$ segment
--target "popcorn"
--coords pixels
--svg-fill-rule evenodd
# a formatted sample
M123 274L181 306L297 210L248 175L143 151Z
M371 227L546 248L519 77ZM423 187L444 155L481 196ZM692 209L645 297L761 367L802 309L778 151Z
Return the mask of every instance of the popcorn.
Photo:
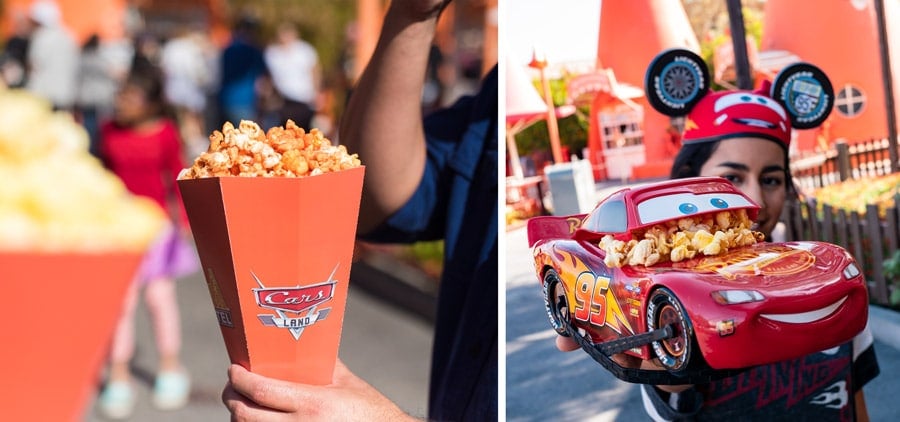
M644 231L632 233L632 238L626 242L609 235L604 236L597 245L606 252L604 261L608 267L620 267L624 265L641 265L650 266L664 262L679 262L693 258L699 254L711 256L726 252L730 249L754 244L764 240L764 234L750 229L751 223L745 209L733 211L722 211L717 213L691 217L686 217L652 226Z
M118 177L106 170L99 161L88 153L88 137L86 131L67 113L53 112L49 103L24 91L0 89L0 180L7 181L0 184L0 251L35 252L84 252L143 251L155 237L166 221L165 212L152 200L130 194Z
M303 177L344 170L362 165L356 154L349 154L343 145L333 146L319 129L312 129L308 133L289 119L285 127L274 127L265 132L254 122L243 119L236 129L230 121L225 123L221 131L215 130L211 136L209 149L198 157L190 168L185 170L179 175L179 179L190 179L228 176L251 177Z

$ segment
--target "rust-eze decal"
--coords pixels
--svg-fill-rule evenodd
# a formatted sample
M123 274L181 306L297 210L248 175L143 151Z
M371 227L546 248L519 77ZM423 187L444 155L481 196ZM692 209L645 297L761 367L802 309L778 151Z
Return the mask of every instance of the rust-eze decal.
M251 274L260 287L252 289L258 305L262 308L273 310L276 314L259 314L258 317L263 325L289 330L295 340L299 339L305 329L326 318L331 308L318 308L333 298L335 286L338 282L333 278L338 267L337 264L326 282L304 286L267 288L257 276L251 272Z
M569 235L574 234L575 231L581 226L582 220L578 218L572 217L570 217L565 220L568 224L569 228Z

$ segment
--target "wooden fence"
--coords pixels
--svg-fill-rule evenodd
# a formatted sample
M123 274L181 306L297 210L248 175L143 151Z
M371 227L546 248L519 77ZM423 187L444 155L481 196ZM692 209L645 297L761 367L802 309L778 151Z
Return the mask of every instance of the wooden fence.
M880 218L877 205L871 204L867 206L865 215L861 216L857 211L849 212L842 209L836 209L824 203L819 211L817 201L813 198L805 201L790 201L785 206L783 221L787 225L786 235L787 241L802 240L818 240L840 245L846 249L857 259L869 281L870 302L882 305L889 305L891 283L886 279L883 269L883 261L891 256L900 244L900 215L896 206L888 208L886 218Z
M900 202L900 194L895 199L895 205L887 209L882 217L876 204L867 204L865 215L834 208L827 204L818 204L815 198L808 195L800 195L805 199L787 202L782 219L787 228L786 233L787 240L819 240L837 244L845 248L859 261L870 284L870 302L888 306L892 285L883 272L883 261L893 255L900 245L900 212L897 207ZM790 166L795 184L801 192L808 193L825 186L847 180L881 176L891 173L887 138L851 145L836 143L835 149L818 155L797 160Z
M891 167L887 139L879 139L851 145L841 142L835 143L835 148L826 152L795 160L791 165L792 175L795 185L803 191L810 191L845 180L879 176L891 173Z

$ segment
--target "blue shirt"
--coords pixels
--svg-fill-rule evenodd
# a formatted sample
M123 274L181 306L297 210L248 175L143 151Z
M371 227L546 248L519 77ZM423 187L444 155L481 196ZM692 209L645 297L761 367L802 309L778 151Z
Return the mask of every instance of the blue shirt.
M224 50L221 57L221 84L219 96L220 104L226 107L256 107L256 80L267 73L262 51L254 45L239 37L235 37L232 41ZM236 126L239 122L233 122Z
M429 401L429 421L497 420L497 371L498 209L498 109L497 66L485 77L478 95L463 98L451 107L431 114L424 121L427 146L427 165L420 185L409 201L380 227L366 236L366 240L393 242L444 239L445 257L437 308Z

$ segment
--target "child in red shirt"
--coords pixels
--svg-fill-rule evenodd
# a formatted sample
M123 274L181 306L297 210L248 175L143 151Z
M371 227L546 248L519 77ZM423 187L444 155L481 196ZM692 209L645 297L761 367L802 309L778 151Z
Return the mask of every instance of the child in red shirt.
M161 76L157 69L136 67L129 75L116 96L113 120L102 125L100 132L100 152L105 165L121 179L131 193L151 198L169 212L170 222L147 252L126 298L124 309L112 342L108 381L99 399L100 409L110 418L127 418L133 411L136 396L128 366L134 352L134 311L139 290L143 289L145 302L152 318L160 362L154 388L154 404L161 409L181 408L187 402L190 386L189 378L180 361L181 331L174 280L197 270L199 264L188 238L189 230L175 181L184 164L181 143L176 123L167 116Z

